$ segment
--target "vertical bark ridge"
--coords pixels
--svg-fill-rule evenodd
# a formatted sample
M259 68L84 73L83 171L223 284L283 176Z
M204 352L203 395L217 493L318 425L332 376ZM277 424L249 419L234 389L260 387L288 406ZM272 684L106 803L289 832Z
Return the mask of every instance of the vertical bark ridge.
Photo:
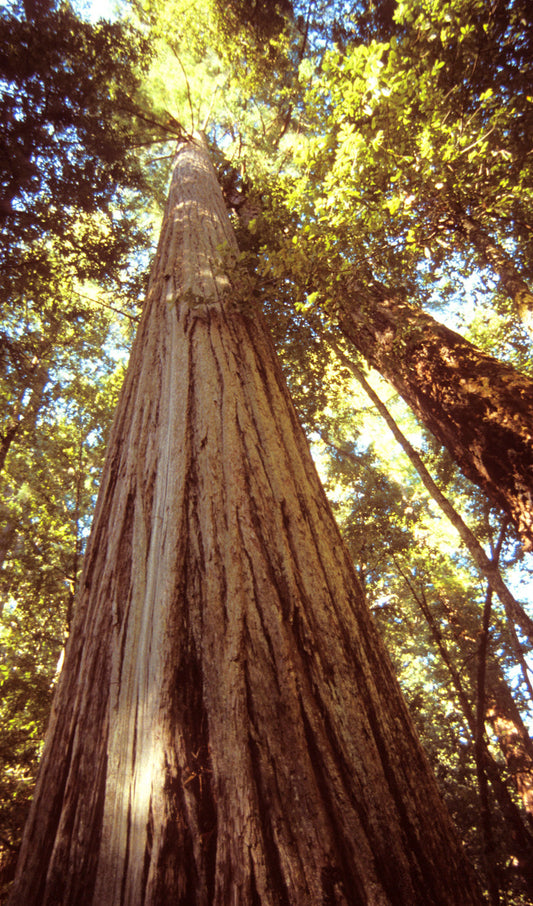
M485 719L492 727L505 760L507 769L516 787L528 817L529 827L533 826L533 744L510 689L498 665L488 663L487 700Z
M147 301L112 432L79 603L11 906L229 906L432 906L480 904L478 892L442 804L321 487L261 316L247 318L227 305L229 283L216 265L221 243L235 247L220 192L203 146L194 140L179 152ZM44 791L49 781L60 790L53 808L47 806ZM34 879L41 870L40 893L35 894ZM49 881L63 872L62 887Z

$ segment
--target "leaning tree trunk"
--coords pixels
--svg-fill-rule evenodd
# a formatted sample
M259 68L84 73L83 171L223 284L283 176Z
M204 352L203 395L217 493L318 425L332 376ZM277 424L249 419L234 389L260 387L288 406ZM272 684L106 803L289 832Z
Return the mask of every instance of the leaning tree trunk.
M230 906L271 906L480 904L480 897L443 807L321 487L260 313L250 318L230 308L231 290L216 263L221 245L234 249L234 240L207 151L193 139L180 148L147 300L114 424L75 617L11 901L12 906Z
M353 281L344 287L339 310L339 325L344 335L396 389L423 423L448 450L466 476L481 487L493 502L507 512L518 531L527 550L533 548L533 381L510 366L481 351L459 335L375 281L364 285Z
M515 785L529 820L530 827L533 827L533 744L508 685L499 669L493 664L488 667L488 678L486 698L486 720L491 725L505 760L508 772Z
M499 278L501 288L513 302L516 312L528 331L533 332L533 293L519 271L511 255L488 234L477 220L458 209L454 214L454 219L458 232L465 237L472 244L482 263L490 266Z

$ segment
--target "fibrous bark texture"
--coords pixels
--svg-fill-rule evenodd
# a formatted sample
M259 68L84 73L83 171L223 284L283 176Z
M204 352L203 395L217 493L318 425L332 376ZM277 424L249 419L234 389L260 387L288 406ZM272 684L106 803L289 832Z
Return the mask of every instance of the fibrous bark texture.
M492 668L489 674L486 709L486 720L491 725L505 759L507 769L515 785L527 814L531 827L533 823L533 744L508 686L500 672Z
M250 318L231 308L231 287L216 263L222 245L234 249L234 240L207 152L199 140L191 140L179 150L147 301L115 420L87 557L80 598L52 716L32 813L26 831L11 906L274 906L479 904L478 892L443 807L321 487L260 313Z
M527 550L533 548L533 381L510 366L486 354L457 334L375 281L363 287L355 282L345 288L338 322L345 336L396 389L424 424L447 449L467 477L481 487L493 502L507 512L517 529Z

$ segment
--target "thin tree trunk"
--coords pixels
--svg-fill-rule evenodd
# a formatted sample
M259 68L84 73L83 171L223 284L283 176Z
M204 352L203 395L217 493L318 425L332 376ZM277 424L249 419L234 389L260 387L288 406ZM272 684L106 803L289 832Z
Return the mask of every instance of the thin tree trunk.
M20 400L15 403L6 420L7 424L0 436L0 472L4 470L6 459L12 443L21 430L25 428L34 429L43 402L44 392L49 379L47 365L37 362L35 372L32 376L32 387L30 397L27 404L24 408ZM21 391L21 397L25 396L26 390Z
M490 903L494 906L498 906L499 900L499 886L495 862L495 849L492 811L490 805L487 777L486 762L488 754L485 736L486 672L487 653L489 648L490 627L492 612L492 603L493 591L490 584L487 589L482 619L482 629L479 640L476 675L476 706L474 726L474 746L477 776L480 799L480 822L485 860L485 874L487 879Z
M338 347L335 343L330 341L333 349L343 363L351 371L385 420L391 431L417 471L425 487L459 533L478 567L488 580L490 586L499 596L511 626L516 622L528 637L532 637L531 620L522 607L514 598L501 577L498 562L503 535L491 559L488 558L477 539L448 500L442 493L426 468L421 458L401 431L386 406L365 379L362 373ZM486 720L490 723L497 738L509 772L518 792L531 824L533 824L533 745L508 686L500 672L496 671L494 664L488 665L489 682L486 692ZM454 678L463 710L469 721L473 722L460 691L460 683Z
M29 400L27 404L23 409L21 401L26 391L22 391L20 398L13 407L6 420L7 424L0 436L0 474L4 471L7 457L12 444L20 433L25 430L30 432L34 429L43 403L44 393L49 378L47 366L36 358L33 363L35 371L32 377L33 383ZM0 524L0 581L6 558L16 542L18 525L16 521L8 516L6 510L6 515ZM3 500L13 496L13 489L3 487ZM5 599L0 586L0 616L2 615Z
M499 277L501 288L513 302L517 313L526 328L531 332L533 328L533 294L517 268L512 257L496 242L489 236L478 221L459 210L454 216L458 229L474 247L480 257L482 262L489 265Z
M484 722L490 724L506 762L506 769L516 788L522 801L528 820L529 828L533 828L533 744L508 684L504 676L498 659L493 655L487 659L486 668ZM459 630L462 625L461 614L454 608L447 606L449 622L457 626ZM497 562L498 553L493 550L493 559ZM533 873L529 882L533 884Z
M481 713L492 723L491 707L498 685L494 677L495 669L494 662L489 663L489 687L487 691L485 679L486 649L480 652L477 677L478 703L475 713L460 673L455 664L439 626L427 603L424 591L417 591L408 575L395 560L398 569L415 602L419 606L440 656L448 671L474 747L476 769L480 799L480 826L484 841L486 874L489 884L492 901L497 900L497 887L496 876L493 871L493 836L489 803L487 797L487 778L491 785L505 823L509 848L521 877L529 892L533 892L533 876L531 868L531 833L511 795L501 774L501 770L493 758L488 748L484 730L485 724L484 719L478 720ZM487 604L490 600L490 588L488 589L483 618L482 646L487 644ZM510 749L504 738L498 738L506 760ZM520 720L519 714L512 739L516 745ZM521 761L524 772L524 785L526 781L527 762ZM516 774L512 777L518 787L518 778Z
M448 450L466 476L481 487L493 503L507 512L519 532L526 549L533 548L533 381L510 366L482 352L459 335L375 281L364 286L354 281L344 289L339 311L339 325L344 335L396 389L424 424Z
M474 562L481 573L485 576L503 604L508 619L511 624L516 623L529 640L533 643L533 622L522 606L514 597L504 582L497 562L489 558L476 537L446 496L442 492L426 467L421 457L401 430L386 406L367 381L362 372L342 351L332 339L327 340L340 360L351 372L385 421L391 432L407 456L417 472L425 488L456 530L471 555Z
M229 308L229 284L216 267L217 248L235 246L222 197L203 145L192 139L179 150L147 301L115 419L76 612L10 906L168 906L272 906L480 904L481 899L443 807L321 486L260 313L253 319Z

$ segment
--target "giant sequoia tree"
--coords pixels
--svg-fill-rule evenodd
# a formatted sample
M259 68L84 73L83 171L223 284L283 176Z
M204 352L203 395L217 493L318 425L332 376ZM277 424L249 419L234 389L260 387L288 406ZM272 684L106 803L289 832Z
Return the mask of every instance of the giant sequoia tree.
M75 904L298 904L472 904L482 902L438 795L321 487L259 311L253 317L232 306L232 288L219 259L236 248L223 201L202 140L191 139L180 146L145 307L114 423L75 616L11 901L12 906Z

